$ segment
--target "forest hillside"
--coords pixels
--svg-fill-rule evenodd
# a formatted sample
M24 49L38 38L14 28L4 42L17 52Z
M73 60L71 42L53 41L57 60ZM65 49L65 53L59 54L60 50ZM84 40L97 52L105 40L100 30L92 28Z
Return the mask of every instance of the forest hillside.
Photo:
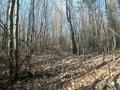
M120 90L120 0L0 0L0 90Z

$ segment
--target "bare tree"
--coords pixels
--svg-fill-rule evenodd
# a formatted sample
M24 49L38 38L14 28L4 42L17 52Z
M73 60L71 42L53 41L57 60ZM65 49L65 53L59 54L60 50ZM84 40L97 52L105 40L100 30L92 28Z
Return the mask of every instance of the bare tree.
M8 27L10 31L10 39L8 45L9 51L8 52L9 58L9 62L10 66L9 64L10 74L10 82L12 86L12 84L14 76L14 72L13 74L14 70L13 71L14 67L13 68L14 64L13 66L15 58L14 57L14 50L15 48L14 43L14 39L13 35L14 37L13 33L14 35L13 31L14 21L13 23L14 12L15 0L10 0L8 5L10 5L9 8L9 23Z
M77 46L75 40L75 34L74 36L75 32L75 31L73 27L72 18L72 14L71 10L72 6L72 0L66 0L66 14L68 22L69 22L71 34L72 45L72 49L74 54L77 54Z
M16 62L15 69L15 79L18 79L18 63L19 57L18 59L19 53L18 49L19 41L19 34L18 30L19 24L19 0L17 0L17 4L16 8L17 6L16 15L16 31L15 35L16 39L16 43L15 47L16 45L15 52L15 64Z

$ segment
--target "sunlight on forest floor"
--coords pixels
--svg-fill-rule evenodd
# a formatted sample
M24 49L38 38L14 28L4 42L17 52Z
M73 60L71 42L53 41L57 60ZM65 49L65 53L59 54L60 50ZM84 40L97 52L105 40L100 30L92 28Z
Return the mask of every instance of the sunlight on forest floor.
M53 54L52 52L48 54L49 53L45 54L45 53L39 56L40 55L33 55L32 58L31 63L29 68L27 66L23 68L25 68L30 70L34 76L36 77L27 79L20 81L19 81L13 86L18 90L28 90L26 89L35 90L94 90L93 88L97 88L95 90L103 90L101 89L106 82L108 78L108 62L110 62L111 72L112 78L114 79L118 74L118 76L116 79L116 80L119 85L117 86L120 86L120 76L119 78L120 70L119 72L120 67L120 63L119 52L116 53L116 61L113 61L112 59L112 55L107 55L104 62L103 61L103 57L104 56L100 55L93 57L90 54L90 57L84 56L87 57L84 61L83 58L83 56L77 56L70 54L65 54L61 51L53 51Z

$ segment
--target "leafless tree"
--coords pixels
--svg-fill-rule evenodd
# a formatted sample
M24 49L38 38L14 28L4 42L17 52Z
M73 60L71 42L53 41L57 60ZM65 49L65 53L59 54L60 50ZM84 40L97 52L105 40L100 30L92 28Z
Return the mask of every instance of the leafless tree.
M68 22L69 22L71 34L72 45L72 49L74 54L77 54L77 48L75 40L75 34L74 36L75 32L75 31L73 27L72 16L71 7L72 9L72 0L66 0L66 14Z

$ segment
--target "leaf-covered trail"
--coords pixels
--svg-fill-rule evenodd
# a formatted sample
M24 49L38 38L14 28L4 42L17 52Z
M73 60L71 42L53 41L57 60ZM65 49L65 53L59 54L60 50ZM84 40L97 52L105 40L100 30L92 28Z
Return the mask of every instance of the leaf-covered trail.
M35 77L28 80L24 80L17 82L16 87L16 88L27 89L25 88L30 88L30 90L70 90L102 90L99 88L103 87L104 84L107 80L109 75L108 68L108 63L110 64L111 72L111 76L113 79L118 75L116 82L120 85L120 79L119 75L120 71L119 72L120 66L120 56L118 51L116 54L116 61L113 61L112 59L112 55L107 55L103 63L103 55L101 55L93 57L90 55L86 55L84 59L83 55L79 56L76 56L74 55L61 52L55 52L54 50L54 53L45 53L41 55L33 55L33 57L31 63L30 71L33 73L34 76Z

